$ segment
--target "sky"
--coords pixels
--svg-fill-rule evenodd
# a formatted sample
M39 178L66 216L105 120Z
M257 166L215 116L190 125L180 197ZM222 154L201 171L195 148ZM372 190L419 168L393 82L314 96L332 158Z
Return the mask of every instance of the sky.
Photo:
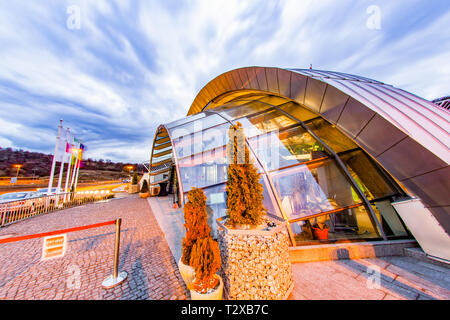
M289 68L310 68L350 73L378 80L411 92L426 99L432 99L450 94L450 0L377 0L361 1L339 0L236 1L232 0L178 1L110 1L45 0L39 1L20 0L14 1L0 0L0 146L53 154L59 120L87 145L89 158L135 163L149 160L156 126L184 117L196 95L205 84L220 74L239 67L254 66Z

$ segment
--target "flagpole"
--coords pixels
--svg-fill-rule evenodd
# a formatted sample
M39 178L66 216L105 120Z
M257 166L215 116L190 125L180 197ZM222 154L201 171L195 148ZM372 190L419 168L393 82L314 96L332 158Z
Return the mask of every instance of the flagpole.
M76 166L77 166L79 151L77 151L77 153L74 164L73 169L71 181L70 186L69 192L71 191L72 187L74 184L75 175L77 170Z
M62 161L61 164L59 176L58 182L57 193L59 194L61 190L62 177L64 173L63 171L65 163L65 161Z
M61 188L62 180L64 172L63 169L64 171L65 160L67 156L66 157L66 153L64 153L64 156L62 158L60 170L58 182L57 193L59 194L61 192ZM67 129L66 131L66 138L65 140L67 145Z
M58 128L57 138L56 141L54 154L52 164L48 187L47 194L49 195L51 194L51 190L53 183L54 174L56 165L56 158L58 150L59 143L60 141L60 136L62 127L62 123L63 121L61 118Z
M80 142L82 142L80 139L79 155L81 155L79 158L76 169L77 171L75 181L74 187L74 191L76 191L77 187L78 177L79 176L80 164L82 159L82 151L81 147L82 143Z
M65 193L67 193L68 189L69 177L70 179L71 164L73 155L71 149L70 151L70 157L68 157L68 165L66 177L65 186ZM67 130L69 133L68 137L69 136L70 138L70 129L69 127ZM69 144L72 141L68 141Z

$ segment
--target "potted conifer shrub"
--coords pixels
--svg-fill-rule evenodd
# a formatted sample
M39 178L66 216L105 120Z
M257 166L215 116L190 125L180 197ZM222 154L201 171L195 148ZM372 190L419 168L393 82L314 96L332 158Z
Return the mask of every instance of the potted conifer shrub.
M231 126L229 130L229 141L227 147L227 153L229 164L227 174L228 178L226 186L227 202L228 225L238 229L250 229L261 225L262 217L266 214L266 210L263 205L263 187L259 181L261 176L254 165L250 160L248 147L246 146L241 123L237 122L236 126Z
M190 265L192 249L197 239L207 237L211 231L209 225L207 224L206 197L202 189L192 188L187 195L188 201L183 208L186 233L182 243L182 255L178 263L178 266L182 277L187 286L190 285L195 275L194 268Z
M137 172L134 172L132 179L131 184L129 188L129 193L138 193L139 191L138 179L138 175Z
M140 198L145 198L149 197L150 193L149 192L148 184L146 179L144 179L142 184L141 189L139 194Z
M293 282L291 264L289 254L289 241L285 221L278 217L268 214L263 204L263 186L260 182L260 176L255 165L250 160L250 153L246 142L242 126L239 122L229 128L229 141L227 145L228 169L228 178L226 186L227 204L227 215L216 220L218 228L218 240L221 257L221 274L228 299L249 300L286 299L293 288Z
M192 248L190 261L190 265L195 269L195 277L193 281L189 286L192 301L193 300L222 300L223 286L222 278L216 273L220 269L221 261L220 253L218 243L212 239L211 235L209 234L204 238L198 238Z

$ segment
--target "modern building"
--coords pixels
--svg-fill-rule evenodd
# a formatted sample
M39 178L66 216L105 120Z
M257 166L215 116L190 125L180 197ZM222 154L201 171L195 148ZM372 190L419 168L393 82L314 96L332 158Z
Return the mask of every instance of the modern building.
M264 190L264 204L268 212L286 220L292 246L323 243L311 229L320 221L327 226L326 242L370 241L415 238L427 254L441 259L450 260L450 192L449 111L413 94L381 82L358 76L337 72L306 69L286 69L267 67L246 67L224 73L212 80L200 90L187 113L187 117L159 126L155 135L149 169L150 185L159 185L162 195L172 194L179 207L185 203L187 192L193 187L202 188L207 196L211 215L214 219L226 215L227 144L229 125L240 122L243 126L253 162L259 170Z

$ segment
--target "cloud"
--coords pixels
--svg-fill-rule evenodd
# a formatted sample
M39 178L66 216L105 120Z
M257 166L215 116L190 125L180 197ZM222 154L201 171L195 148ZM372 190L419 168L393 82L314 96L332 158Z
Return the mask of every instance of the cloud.
M158 125L184 116L197 93L211 79L231 69L251 65L305 68L310 67L353 73L393 84L429 99L448 94L450 50L448 24L450 12L445 0L433 1L433 5L420 1L407 0L397 1L301 1L291 0L262 3L258 1L62 1L53 0L44 2L1 2L0 7L0 135L0 146L13 146L52 153L59 118L89 146L88 157L135 162L148 160L154 133ZM367 8L374 4L380 9L381 25L379 31L367 28ZM67 8L73 4L80 9L80 29L69 29Z

